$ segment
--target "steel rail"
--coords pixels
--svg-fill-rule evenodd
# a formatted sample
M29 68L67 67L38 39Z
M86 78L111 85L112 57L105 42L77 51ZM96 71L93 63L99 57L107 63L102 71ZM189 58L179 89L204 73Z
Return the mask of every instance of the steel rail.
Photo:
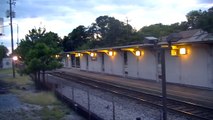
M134 87L127 87L110 83L104 81L96 80L98 79L88 77L71 74L67 72L51 72L53 73L48 73L50 74L64 79L73 81L79 83L89 86L99 89L116 94L128 97L129 98L135 99L153 106L156 107L161 108L162 106L162 96L158 95L155 95L136 90L135 91ZM213 120L213 109L202 106L194 103L190 103L185 101L177 100L169 98L167 100L167 109L171 111L180 113L188 116L205 120Z

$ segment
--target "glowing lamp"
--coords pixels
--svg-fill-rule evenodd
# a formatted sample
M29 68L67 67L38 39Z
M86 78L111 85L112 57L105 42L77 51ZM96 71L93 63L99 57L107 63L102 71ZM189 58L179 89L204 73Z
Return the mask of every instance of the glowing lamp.
M141 51L137 50L135 52L136 57L137 56L141 56Z
M91 52L90 55L91 57L95 57L95 53L93 52Z
M81 55L81 53L77 53L76 52L75 57L80 57Z
M188 54L187 53L187 52L186 48L180 48L179 50L179 54L182 55Z
M59 55L55 55L56 58L59 58Z
M114 56L114 52L113 51L109 51L108 55L109 53L109 56Z
M17 56L13 56L12 60L13 59L15 61L19 60L18 59L18 57Z
M67 55L68 59L70 56L68 53Z

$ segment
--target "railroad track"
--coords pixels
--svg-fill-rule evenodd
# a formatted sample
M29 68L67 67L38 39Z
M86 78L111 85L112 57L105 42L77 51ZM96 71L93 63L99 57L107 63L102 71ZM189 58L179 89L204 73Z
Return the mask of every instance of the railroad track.
M95 78L91 78L83 76L76 75L74 74L70 74L66 72L52 72L51 75L59 77L64 79L69 80L83 84L96 88L106 91L124 96L141 101L150 105L160 108L162 108L162 97L159 95L154 95L135 90L134 88L122 86L111 83L106 82L104 81L96 80ZM191 117L197 118L205 120L213 120L213 109L209 108L199 105L188 102L178 100L170 99L172 98L167 98L167 108L168 110L176 112L187 115Z

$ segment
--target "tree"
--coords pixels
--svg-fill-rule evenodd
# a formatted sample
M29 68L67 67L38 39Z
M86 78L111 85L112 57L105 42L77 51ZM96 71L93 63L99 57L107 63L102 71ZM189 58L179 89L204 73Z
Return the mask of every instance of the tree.
M195 10L191 11L186 15L188 22L189 27L193 29L202 29L208 32L213 33L213 7L212 7L208 9L208 11Z
M199 20L202 15L202 11L201 10L197 11L198 10L192 10L194 11L189 11L191 12L187 13L186 17L188 22L189 27L194 28L198 28L198 24Z
M160 23L156 24L154 24L149 26L145 26L140 29L139 32L144 36L153 36L158 38L159 37L167 35L170 33L171 33L172 30L171 29L169 26L170 25L164 25ZM174 24L173 26L174 26L178 24Z
M43 80L45 80L45 76L44 78L45 72L46 70L50 70L61 67L62 66L60 62L56 57L55 59L55 55L61 52L60 39L56 33L50 32L46 33L45 30L45 29L38 28L40 29L33 29L26 35L25 39L21 40L21 42L16 50L17 54L22 57L21 61L22 60L26 66L25 71L29 74L34 73L34 75L36 79L36 81L40 81L40 73L42 70L43 74Z
M7 53L10 51L7 49L8 48L3 45L0 45L0 66L2 66L2 59L5 57L7 57Z
M90 38L93 38L92 41L96 41L94 46L99 47L106 47L118 45L126 45L135 40L136 39L131 39L135 37L134 35L136 35L136 31L133 29L131 25L125 23L118 20L113 17L105 16L101 16L97 18L96 19L96 23L92 23L92 26L88 28L90 29L88 30L89 32Z
M69 51L78 50L83 44L87 43L88 39L88 34L87 36L86 28L83 26L81 25L79 26L72 31L72 32L67 35L69 36L65 36L63 39L62 43L64 51Z
M153 36L157 38L164 36L166 36L170 34L171 33L183 31L188 29L188 23L185 21L184 21L180 23L176 22L178 23L174 23L170 25L163 25L162 23L154 24L147 26L142 27L138 32L140 35L144 37L149 36Z

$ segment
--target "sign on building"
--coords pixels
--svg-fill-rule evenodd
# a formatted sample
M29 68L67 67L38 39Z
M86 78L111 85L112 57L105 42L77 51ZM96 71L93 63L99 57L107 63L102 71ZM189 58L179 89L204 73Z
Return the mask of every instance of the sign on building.
M2 63L2 68L5 69L12 68L12 58L3 58Z

